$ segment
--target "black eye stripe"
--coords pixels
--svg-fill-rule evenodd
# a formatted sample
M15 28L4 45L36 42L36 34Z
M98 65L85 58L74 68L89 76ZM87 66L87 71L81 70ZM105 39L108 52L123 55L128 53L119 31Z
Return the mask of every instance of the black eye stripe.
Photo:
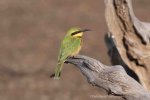
M83 31L77 31L75 32L74 32L71 34L72 36L77 34Z
M71 34L72 36L82 32L88 31L92 31L89 29L83 29L85 30L81 30L74 32Z

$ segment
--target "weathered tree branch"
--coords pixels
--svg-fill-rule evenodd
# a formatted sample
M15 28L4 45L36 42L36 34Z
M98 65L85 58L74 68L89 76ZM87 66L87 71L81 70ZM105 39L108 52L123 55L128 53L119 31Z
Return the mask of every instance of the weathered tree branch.
M79 55L72 58L70 58L65 62L73 64L79 68L84 76L86 76L88 82L93 85L104 89L106 90L108 94L111 94L116 96L120 96L126 100L150 100L150 93L143 88L139 83L129 76L126 73L123 67L119 65L113 66L107 66L96 60L92 58L84 56Z
M105 0L105 4L106 8L105 13L106 20L108 27L110 36L109 39L111 39L110 43L108 44L110 48L110 45L114 44L114 46L111 50L109 47L109 51L110 51L112 55L111 56L112 62L116 64L120 64L131 71L135 73L135 76L137 76L139 80L139 81L146 89L150 90L150 23L145 23L140 21L135 15L133 11L131 0ZM116 50L113 49L115 48ZM114 57L117 56L119 57Z

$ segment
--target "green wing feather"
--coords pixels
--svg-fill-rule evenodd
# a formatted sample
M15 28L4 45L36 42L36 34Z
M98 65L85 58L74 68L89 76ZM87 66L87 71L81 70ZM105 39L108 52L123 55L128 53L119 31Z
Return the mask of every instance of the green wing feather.
M70 37L65 37L65 38L62 42L60 52L59 50L58 61L57 66L55 70L55 74L54 78L57 79L59 79L60 75L60 73L62 69L63 64L70 55L78 49L81 44L81 39L77 39Z

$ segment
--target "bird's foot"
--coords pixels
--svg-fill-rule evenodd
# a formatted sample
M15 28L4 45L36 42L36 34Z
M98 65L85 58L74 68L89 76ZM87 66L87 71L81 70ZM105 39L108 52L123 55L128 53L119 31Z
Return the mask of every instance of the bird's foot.
M67 59L73 59L74 57L75 56L71 56L67 57ZM66 60L64 63L68 64L69 62Z

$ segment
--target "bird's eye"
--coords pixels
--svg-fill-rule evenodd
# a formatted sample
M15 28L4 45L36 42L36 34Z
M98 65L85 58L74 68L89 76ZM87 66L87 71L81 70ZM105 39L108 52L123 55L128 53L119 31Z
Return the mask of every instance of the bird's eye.
M85 29L81 30L74 32L71 34L72 36L82 32L91 31L90 29Z
M75 32L74 32L71 34L72 36L77 34L83 31L77 31Z

